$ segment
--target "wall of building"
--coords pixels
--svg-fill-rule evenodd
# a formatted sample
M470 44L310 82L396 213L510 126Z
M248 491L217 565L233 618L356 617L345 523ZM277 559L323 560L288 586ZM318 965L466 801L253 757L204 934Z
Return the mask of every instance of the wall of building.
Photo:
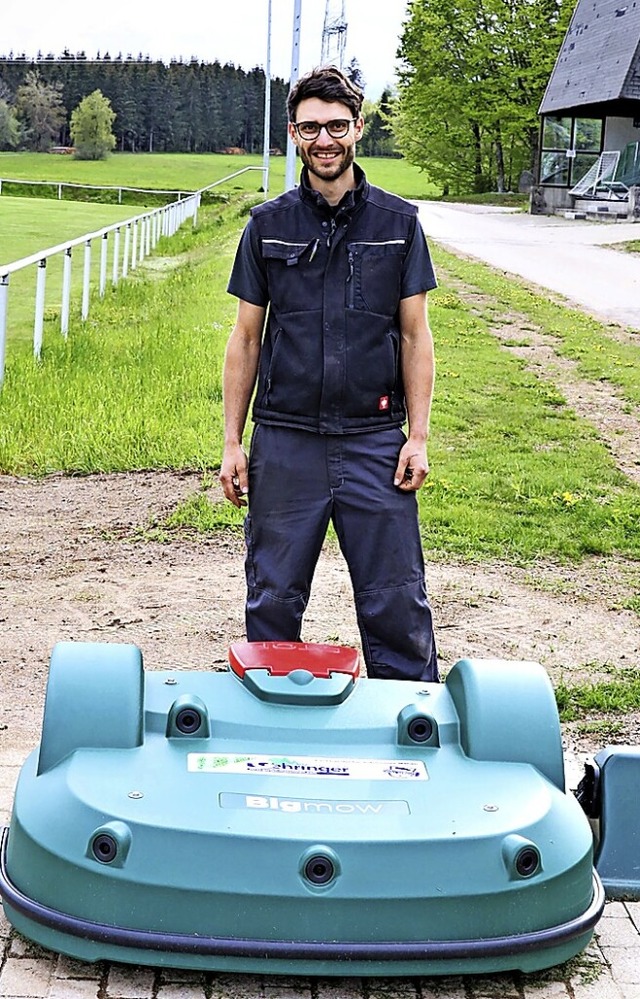
M634 119L627 117L612 117L605 118L604 143L603 148L606 150L622 150L629 142L635 142L640 140L640 127L634 127L633 123Z

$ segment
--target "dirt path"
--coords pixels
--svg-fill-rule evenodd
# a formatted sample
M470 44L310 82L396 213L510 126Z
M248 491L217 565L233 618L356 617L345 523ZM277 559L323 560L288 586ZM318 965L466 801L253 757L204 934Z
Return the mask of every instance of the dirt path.
M86 477L53 476L41 481L0 477L0 742L3 747L27 750L38 742L48 661L52 646L59 640L135 642L143 651L146 668L221 668L225 664L228 644L243 637L243 551L240 537L222 534L207 540L180 532L166 542L154 540L148 524L163 517L180 501L201 487L200 475L160 472ZM632 562L590 560L577 569L539 564L533 572L498 563L475 566L446 562L427 566L443 668L465 656L536 659L544 664L555 679L597 673L601 665L628 666L640 664L640 631L636 614L618 609L638 581L639 567ZM359 644L348 576L340 555L328 547L322 556L306 620L304 639ZM591 747L590 736L567 731L567 740L578 750ZM637 718L628 718L624 735L631 741L636 739Z

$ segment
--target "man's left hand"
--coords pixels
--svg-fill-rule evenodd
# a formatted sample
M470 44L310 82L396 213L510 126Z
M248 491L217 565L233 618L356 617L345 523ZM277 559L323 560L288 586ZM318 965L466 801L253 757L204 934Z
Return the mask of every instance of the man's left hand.
M417 442L409 438L400 451L397 468L394 477L394 485L404 491L416 491L420 489L428 475L429 469L426 446L425 442Z

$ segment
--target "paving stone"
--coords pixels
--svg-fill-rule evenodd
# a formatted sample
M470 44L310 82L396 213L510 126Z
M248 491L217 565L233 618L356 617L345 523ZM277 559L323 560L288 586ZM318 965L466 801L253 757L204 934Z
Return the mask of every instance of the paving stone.
M602 946L603 953L610 965L613 978L617 983L640 985L640 962L638 958L638 946L614 946L608 947Z
M0 752L0 768L10 767L15 767L20 768L28 755L31 747L25 748L15 748L11 749L3 748Z
M420 993L423 999L466 999L467 993L465 987L465 979L461 976L445 976L441 977L431 977L420 979Z
M580 978L570 980L568 984L572 999L624 999L624 995L621 988L611 977L606 971L593 981L585 981Z
M520 987L513 974L500 973L492 976L480 976L469 978L467 983L469 992L473 999L520 999L521 993Z
M63 979L69 978L74 979L100 980L102 977L103 969L101 964L85 962L71 958L65 955L59 955L55 967L54 973L56 978Z
M631 984L621 984L621 988L624 998L625 999L640 999L640 986Z
M554 981L546 982L540 981L530 984L525 979L523 983L523 993L524 999L568 999L569 995L566 984L561 981Z
M47 994L47 999L98 999L100 988L100 983L96 981L64 979L54 979Z
M356 977L345 978L317 979L315 985L315 993L316 999L360 999L363 995L363 979Z
M204 972L186 969L173 968L165 968L160 970L159 975L159 983L163 986L182 983L194 985L200 985L204 988L207 978Z
M614 919L604 920L600 922L596 930L596 936L598 943L601 948L610 947L638 947L640 950L640 936L635 926L629 918L623 920L619 919Z
M264 991L261 977L248 975L244 976L238 975L216 975L210 987L210 999L264 999Z
M265 980L263 991L264 999L311 999L312 994L310 985L305 984L303 979L299 984L293 981L287 986L270 985L269 981Z
M154 969L143 967L114 964L109 969L105 995L105 999L148 999L152 993L155 977Z
M0 939L7 939L10 934L12 929L11 925L7 919L1 907L0 908Z
M207 993L203 984L175 983L161 986L156 993L157 999L207 999ZM232 993L227 993L231 999Z
M628 913L624 903L619 901L611 901L606 903L601 922L608 919L621 918L628 918Z
M417 984L415 979L411 978L396 978L370 978L365 980L366 994L369 999L416 999L419 995Z
M29 999L40 999L48 996L52 973L52 962L48 962L29 958L17 958L9 957L0 975L0 995L4 997L29 997Z
M9 953L11 957L23 958L24 957L41 958L45 960L53 960L54 956L48 951L24 937L17 932L11 937Z
M623 903L631 919L640 934L640 901L635 901L633 902L627 902Z

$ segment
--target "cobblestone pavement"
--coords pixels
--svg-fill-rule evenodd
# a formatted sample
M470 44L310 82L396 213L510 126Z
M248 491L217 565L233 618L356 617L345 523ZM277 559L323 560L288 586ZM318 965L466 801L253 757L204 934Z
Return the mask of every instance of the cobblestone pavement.
M640 902L610 902L588 949L568 964L536 975L510 974L448 978L344 978L326 979L216 974L131 966L112 963L87 964L45 951L17 935L0 912L0 999L640 999ZM25 753L0 750L0 825L8 824L15 783Z

